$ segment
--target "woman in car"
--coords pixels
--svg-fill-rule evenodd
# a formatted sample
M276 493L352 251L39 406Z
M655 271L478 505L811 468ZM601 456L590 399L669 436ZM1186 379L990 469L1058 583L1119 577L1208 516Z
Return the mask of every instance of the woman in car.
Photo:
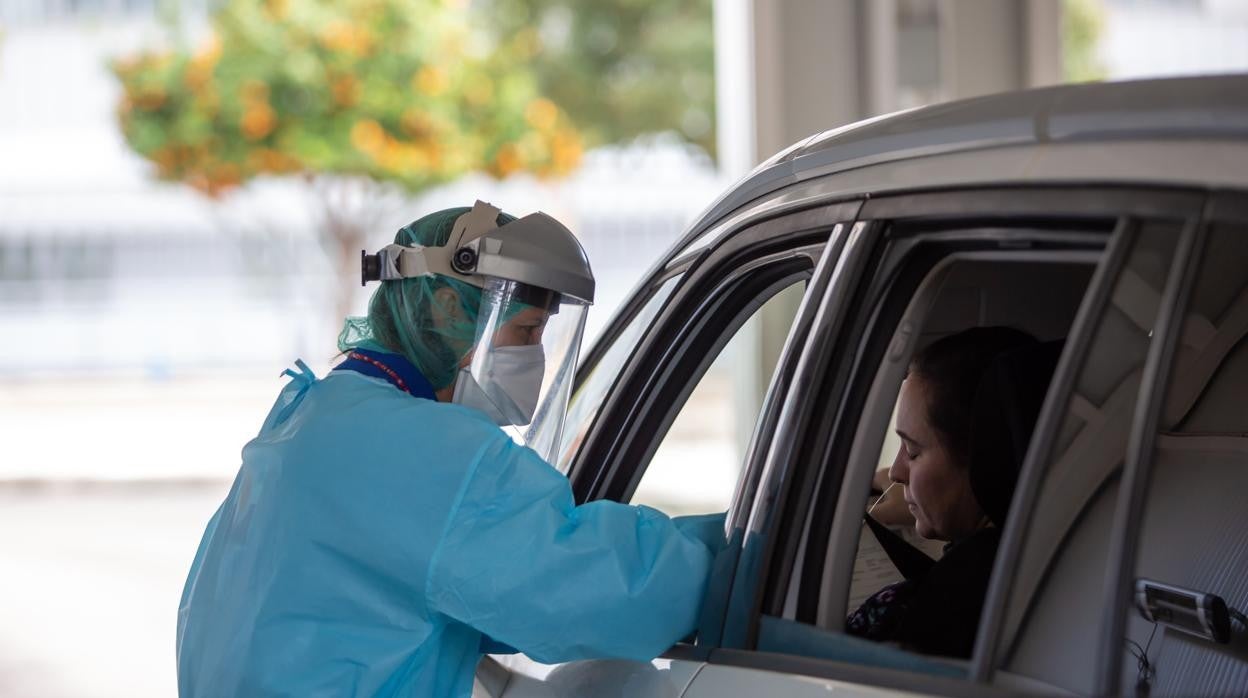
M899 396L896 431L902 443L888 474L892 481L903 486L903 495L919 536L947 542L940 561L912 555L900 566L907 579L880 589L847 618L848 633L930 654L969 658L1000 535L1023 457L1060 350L1057 343L1041 343L1024 332L1004 327L973 328L938 340L921 351L912 362Z

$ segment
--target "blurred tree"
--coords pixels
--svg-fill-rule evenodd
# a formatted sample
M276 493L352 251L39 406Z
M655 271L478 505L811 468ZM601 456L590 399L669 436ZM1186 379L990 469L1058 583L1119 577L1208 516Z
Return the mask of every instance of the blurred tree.
M524 37L540 46L532 62L542 93L565 109L582 130L588 145L626 142L642 134L673 131L715 156L715 99L712 0L472 0L479 17L500 37Z
M538 47L534 36L520 33L497 40L470 27L467 6L455 0L224 0L212 16L209 40L197 49L149 52L115 61L112 68L124 88L118 115L127 144L155 165L159 178L186 183L216 198L261 174L300 177L321 215L320 239L340 271L339 316L348 313L365 237L395 199L481 169L499 178L523 170L547 177L567 173L580 162L581 136L554 102L539 96L536 79L528 67Z
M1097 56L1097 48L1104 25L1104 11L1100 3L1095 0L1064 0L1062 8L1062 51L1064 79L1069 82L1081 82L1101 80L1106 77L1107 72Z

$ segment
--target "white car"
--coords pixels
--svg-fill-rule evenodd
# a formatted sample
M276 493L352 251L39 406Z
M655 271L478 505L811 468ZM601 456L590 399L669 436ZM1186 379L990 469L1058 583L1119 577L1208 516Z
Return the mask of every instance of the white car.
M728 507L729 547L717 560L695 635L649 664L607 660L541 666L520 655L487 657L478 669L478 696L806 696L1095 694L1172 696L1248 694L1248 631L1236 609L1248 609L1248 75L1060 87L997 95L908 111L819 134L778 153L720 198L647 276L582 363L565 433L564 468L579 499L632 501L669 429L725 344L769 300L778 311L768 313L761 337L782 346L740 463ZM1066 343L1023 465L969 659L926 656L844 634L846 613L885 578L870 575L879 553L861 527L874 471L893 456L886 448L895 401L911 355L934 337L981 325L1008 325Z

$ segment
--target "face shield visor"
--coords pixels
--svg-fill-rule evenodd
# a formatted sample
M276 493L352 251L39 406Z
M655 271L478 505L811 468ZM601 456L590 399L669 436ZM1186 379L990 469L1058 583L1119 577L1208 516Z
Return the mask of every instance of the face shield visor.
M559 442L584 328L587 305L568 296L509 280L487 277L483 289L475 342L468 364L460 369L456 379L452 401L485 412L516 441L531 448L550 463Z

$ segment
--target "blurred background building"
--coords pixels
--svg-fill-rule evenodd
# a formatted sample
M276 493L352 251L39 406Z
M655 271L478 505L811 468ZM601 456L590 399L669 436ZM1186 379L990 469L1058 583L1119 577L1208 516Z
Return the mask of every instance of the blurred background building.
M174 693L174 610L199 534L238 466L238 451L256 429L281 383L277 373L301 356L321 374L334 362L343 265L316 230L320 221L303 188L289 177L261 176L215 199L176 178L158 179L154 159L141 156L118 123L125 92L109 61L151 49L193 46L209 35L210 19L225 3L209 0L0 0L0 338L0 634L0 696L154 696ZM544 209L568 223L582 240L601 282L587 343L642 274L721 190L775 151L814 133L881 113L992 92L1071 81L1248 70L1248 3L1237 0L660 0L639 14L631 3L600 0L472 0L469 15L501 35L534 35L543 49L533 56L539 91L569 114L587 149L575 168L553 179L518 170L466 175L428 187L405 188L365 233L364 246L375 250L400 226L425 211L487 199L514 213ZM697 452L734 465L784 336L768 329L767 309L728 346L673 429L675 463ZM670 468L643 494L672 508L715 506L679 468ZM658 45L640 40L647 22L674 28ZM579 61L602 71L602 86L569 71ZM362 313L368 296L361 289L345 301L352 312Z

